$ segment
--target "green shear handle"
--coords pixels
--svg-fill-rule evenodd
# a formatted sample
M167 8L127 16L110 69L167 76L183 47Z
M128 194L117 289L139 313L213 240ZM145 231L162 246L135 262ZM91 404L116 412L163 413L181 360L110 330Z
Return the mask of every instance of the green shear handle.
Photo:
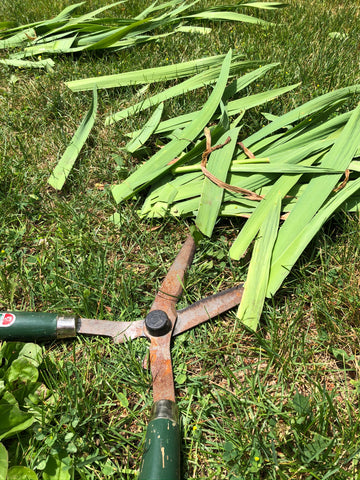
M26 342L33 341L42 341L61 338L72 337L76 335L75 326L75 317L64 317L53 313L35 312L0 312L0 340L17 340Z
M175 403L169 400L160 400L154 404L150 421L146 432L145 445L138 480L180 480L180 436L177 407Z

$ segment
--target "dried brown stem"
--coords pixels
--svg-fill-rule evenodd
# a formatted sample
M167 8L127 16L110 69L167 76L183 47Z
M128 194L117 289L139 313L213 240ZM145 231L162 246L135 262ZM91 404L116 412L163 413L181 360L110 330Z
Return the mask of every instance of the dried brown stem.
M345 187L348 182L350 174L350 170L348 169L346 169L344 173L345 177L345 178L341 184L333 190L336 193Z
M224 146L232 140L229 136L224 143L211 147L211 133L209 129L205 127L204 131L206 140L206 149L202 155L201 168L205 176L208 178L219 187L235 193L239 193L243 195L248 199L258 201L263 199L263 197L250 190L228 184L217 178L217 177L207 170L206 166L209 154L214 151ZM254 157L248 157L251 158L256 158ZM248 152L252 155L250 151Z

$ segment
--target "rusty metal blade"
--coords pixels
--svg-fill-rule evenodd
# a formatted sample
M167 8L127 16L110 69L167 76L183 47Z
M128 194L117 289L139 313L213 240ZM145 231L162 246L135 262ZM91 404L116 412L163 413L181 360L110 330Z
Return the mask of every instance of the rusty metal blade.
M243 284L203 299L184 309L178 311L176 324L172 332L172 336L178 335L192 328L213 318L238 305L241 301L243 290ZM76 322L76 332L80 334L89 335L105 336L113 338L115 343L120 343L140 337L146 337L144 330L144 320L140 320L132 322L123 322L80 318Z
M189 235L170 268L156 296L153 304L150 310L157 310L157 309L166 311L170 308L174 309L174 306L176 304L183 290L183 281L186 270L192 262L195 250L195 243L192 237ZM173 305L172 307L169 307L169 302Z
M166 314L171 326L167 334L160 336L154 336L148 328L145 328L145 334L150 340L150 364L153 382L153 394L154 402L161 400L169 400L175 403L175 391L171 358L170 346L173 329L177 319L176 304L183 289L183 281L186 270L192 262L195 250L195 243L192 237L188 236L184 244L170 268L156 296L150 312L158 310ZM147 325L148 316L144 324Z
M240 285L205 298L184 309L178 311L178 317L173 332L173 336L180 334L200 324L205 322L238 305L241 301L243 293L243 284Z
M131 340L136 338L145 336L143 331L144 325L144 321L140 320L132 322L121 322L102 320L79 318L77 321L76 329L77 333L89 335L107 336L113 338L115 343L121 343L127 340Z
M171 333L161 337L151 337L150 352L150 365L153 382L153 396L154 402L166 399L175 402L175 389L173 375L170 346L171 338Z

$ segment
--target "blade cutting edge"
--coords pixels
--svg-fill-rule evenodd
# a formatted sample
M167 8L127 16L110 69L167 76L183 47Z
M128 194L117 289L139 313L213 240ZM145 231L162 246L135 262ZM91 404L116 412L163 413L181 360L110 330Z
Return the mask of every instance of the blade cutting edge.
M121 343L127 340L131 340L140 337L145 336L143 332L144 321L140 320L132 322L122 322L103 320L101 320L82 318L77 319L76 331L80 334L112 337L115 343Z
M240 285L205 298L195 303L184 309L178 311L178 317L173 332L173 336L180 334L223 313L232 308L238 305L241 301L243 293L243 284Z

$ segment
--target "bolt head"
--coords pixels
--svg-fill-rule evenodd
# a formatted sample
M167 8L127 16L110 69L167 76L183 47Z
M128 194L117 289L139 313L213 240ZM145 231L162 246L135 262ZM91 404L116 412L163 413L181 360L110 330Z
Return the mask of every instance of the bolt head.
M161 336L166 335L170 331L171 327L171 323L167 315L164 311L160 310L153 310L146 316L145 320L145 324L148 331L152 336Z

